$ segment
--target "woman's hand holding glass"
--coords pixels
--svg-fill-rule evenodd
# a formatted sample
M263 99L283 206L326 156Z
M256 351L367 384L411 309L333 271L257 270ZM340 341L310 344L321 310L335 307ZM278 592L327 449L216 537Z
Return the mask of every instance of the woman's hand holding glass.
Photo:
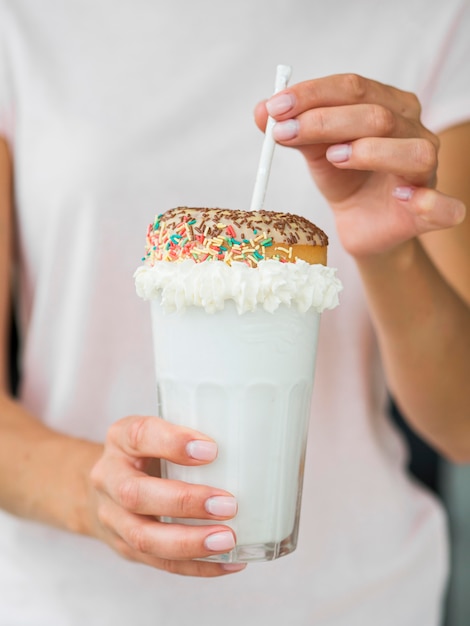
M233 530L220 523L234 516L237 510L236 500L230 493L213 487L191 484L160 478L158 459L162 458L175 463L192 466L204 464L216 460L217 444L202 434L190 429L175 426L157 417L131 416L118 421L110 428L102 455L91 472L94 505L92 534L103 540L124 557L175 573L200 576L216 576L243 569L243 565L224 565L193 560L228 551L236 545ZM158 518L166 516L209 520L213 524L192 526L161 522Z

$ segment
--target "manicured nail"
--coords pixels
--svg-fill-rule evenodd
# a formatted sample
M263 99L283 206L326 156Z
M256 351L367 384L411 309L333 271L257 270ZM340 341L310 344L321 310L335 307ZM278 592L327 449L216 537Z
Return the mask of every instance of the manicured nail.
M280 141L284 141L289 140L294 138L298 135L299 127L299 122L294 119L281 122L279 122L274 125L273 130L273 135L274 139Z
M405 186L400 186L393 189L392 194L394 197L400 200L406 201L410 200L415 190L411 187Z
M226 571L229 572L237 572L243 570L247 567L247 563L223 563L225 564L221 564L221 568Z
M186 451L189 457L195 460L202 461L212 461L216 458L217 454L217 445L213 442L201 440L191 440L186 446Z
M352 153L352 148L351 144L337 144L329 147L326 152L326 156L327 160L333 163L339 163L347 161L350 157Z
M466 216L467 212L466 207L464 203L456 200L456 204L454 205L453 212L453 224L457 225L463 222Z
M212 551L217 552L231 551L235 546L235 542L233 534L229 531L223 531L221 532L215 533L207 536L204 542L205 549Z
M215 496L208 498L205 502L205 507L206 511L212 515L219 517L233 517L237 512L237 502L234 497L226 496Z
M281 93L283 94L276 95L270 98L266 103L266 108L270 116L281 115L289 111L293 108L295 104L295 100L293 95L288 93Z

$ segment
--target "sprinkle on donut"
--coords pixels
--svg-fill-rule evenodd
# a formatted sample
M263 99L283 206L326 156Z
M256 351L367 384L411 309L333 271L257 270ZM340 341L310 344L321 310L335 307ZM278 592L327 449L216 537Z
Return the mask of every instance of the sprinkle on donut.
M329 240L324 232L305 218L298 215L261 210L254 212L238 210L178 207L156 216L154 222L150 224L147 231L146 254L142 260L151 267L157 261L166 261L175 262L186 259L192 259L197 263L208 261L222 261L229 265L236 261L244 263L251 267L256 267L260 261L268 258L286 262L292 262L306 255L319 260L314 262L326 263L326 250Z

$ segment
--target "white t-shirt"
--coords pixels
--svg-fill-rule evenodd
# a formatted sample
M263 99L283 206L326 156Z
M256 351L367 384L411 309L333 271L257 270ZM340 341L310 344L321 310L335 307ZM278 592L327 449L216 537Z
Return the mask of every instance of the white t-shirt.
M151 0L0 0L0 129L11 142L15 163L16 210L19 233L20 322L22 337L22 402L50 426L76 436L102 440L110 424L126 414L155 412L153 366L148 305L136 297L132 277L142 255L146 227L156 213L177 205L249 207L262 139L251 118L255 103L272 92L276 64L293 65L293 82L337 72L356 72L417 93L423 101L425 120L436 130L470 118L470 16L465 0L395 0L385 5L374 0L311 2L301 0L171 1ZM323 315L310 433L299 544L296 553L271 563L253 564L240 574L209 580L174 576L123 560L102 543L0 513L0 623L9 626L64 626L222 624L320 626L438 626L447 567L445 519L438 502L406 476L406 450L386 417L386 391L378 352L355 263L339 247L331 214L312 183L300 155L292 149L276 149L266 207L303 213L330 235L329 264L337 267L344 287L339 308Z

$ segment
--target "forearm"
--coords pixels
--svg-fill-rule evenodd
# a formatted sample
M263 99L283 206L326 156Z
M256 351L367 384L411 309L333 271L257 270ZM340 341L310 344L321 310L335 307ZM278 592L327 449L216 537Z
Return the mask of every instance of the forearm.
M470 460L470 388L467 377L470 370L470 310L440 275L418 241L414 239L385 254L358 260L380 346L390 390L409 421L422 436L451 459L462 462Z
M89 472L101 453L102 447L91 442L75 439L50 430L26 411L19 403L10 398L5 393L0 396L0 507L15 515L48 524L82 534L91 534L90 521L90 499Z

